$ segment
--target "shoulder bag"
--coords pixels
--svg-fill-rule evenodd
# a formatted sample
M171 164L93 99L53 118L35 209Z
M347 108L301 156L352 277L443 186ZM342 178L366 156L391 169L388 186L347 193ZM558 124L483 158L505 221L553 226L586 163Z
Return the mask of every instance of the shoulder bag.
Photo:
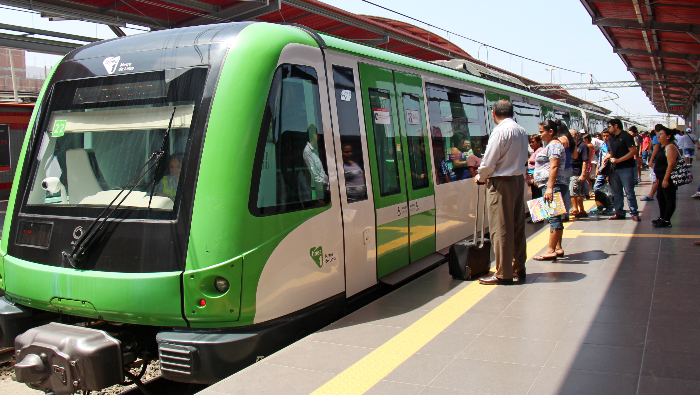
M676 186L680 186L692 183L693 182L693 178L690 165L687 164L680 150L676 146L676 148L679 153L675 164L673 169L671 173L671 183Z

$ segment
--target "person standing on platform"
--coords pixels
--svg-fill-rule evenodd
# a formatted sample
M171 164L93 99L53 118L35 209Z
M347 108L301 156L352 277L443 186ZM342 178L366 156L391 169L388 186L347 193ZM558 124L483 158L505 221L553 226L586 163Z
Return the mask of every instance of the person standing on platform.
M543 196L540 188L536 184L534 181L534 171L536 163L536 157L538 153L544 149L540 136L534 135L529 137L530 148L534 151L533 152L528 161L528 169L526 178L526 182L531 186L532 199L537 199Z
M633 138L637 149L637 153L634 158L635 162L635 165L637 169L637 175L636 179L635 184L638 184L641 180L642 163L641 162L641 137L638 132L637 126L631 126L628 131L628 132Z
M637 153L637 148L634 139L630 134L623 131L623 126L620 119L613 119L608 121L608 128L611 134L611 138L608 142L609 150L607 157L613 166L613 171L609 178L610 186L613 192L613 198L615 214L608 219L613 220L625 219L625 214L623 196L623 190L627 197L629 209L633 221L640 221L634 188L637 175L635 157Z
M676 208L676 196L677 186L674 185L671 179L671 174L673 169L680 154L679 151L673 142L675 130L665 129L658 133L658 139L662 146L662 151L657 155L654 168L657 180L659 180L660 186L658 197L658 203L660 211L660 215L658 219L652 221L653 227L671 227L670 220Z
M584 198L588 195L589 192L586 180L588 167L590 162L589 153L589 149L587 145L583 140L580 133L574 133L575 145L574 149L577 153L576 158L572 160L572 175L569 186L571 198L571 204L573 208L571 214L578 218L589 217L583 205Z
M682 149L682 154L684 154L685 162L690 165L692 164L695 153L695 148L698 143L698 139L692 132L692 128L687 128L684 135L683 141L683 145L681 146L679 141L679 148Z
M548 145L538 154L535 172L535 182L542 189L544 200L548 202L553 201L555 193L560 193L568 188L564 170L564 161L566 156L564 146L556 137L557 132L555 123L550 120L541 123L539 127L540 137ZM549 217L550 231L549 244L547 250L541 255L532 258L539 261L550 260L556 260L558 256L563 256L564 252L561 246L561 242L564 228L562 222L561 215Z
M652 145L651 149L652 151L647 163L649 168L653 169L655 157L658 153L661 146L658 141L658 133L665 128L660 124L656 124L654 130L651 135L652 141ZM653 201L658 188L658 182L656 178L655 174L652 169L650 173L652 183L652 187L649 195L644 196L639 200L644 201Z
M651 153L651 139L647 130L640 133L642 136L642 144L641 148L642 150L641 154L642 162L642 168L648 168L647 164Z
M556 136L563 145L565 152L566 159L564 167L564 176L566 179L566 185L569 186L573 171L572 166L572 161L576 158L577 152L575 149L575 141L570 131L565 123L561 120L556 120L555 122L557 134ZM561 192L567 212L562 218L564 222L568 221L571 208L571 195L568 187ZM576 129L571 129L576 133L577 133Z
M527 259L525 225L526 220L524 194L525 183L524 176L527 170L528 154L528 135L525 129L516 123L513 119L514 112L512 104L506 100L499 100L493 105L492 116L496 126L491 134L475 180L480 185L487 181L488 189L487 202L490 233L496 261L496 270L495 275L480 279L480 283L488 285L512 284L514 280L519 282L524 281L526 276L525 263Z

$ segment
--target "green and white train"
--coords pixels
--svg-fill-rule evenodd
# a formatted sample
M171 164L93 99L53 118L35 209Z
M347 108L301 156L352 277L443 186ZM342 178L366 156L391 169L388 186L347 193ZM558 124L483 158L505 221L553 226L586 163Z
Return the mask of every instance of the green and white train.
M91 44L71 52L53 70L38 99L23 146L8 206L0 250L0 289L0 324L4 345L17 344L17 379L37 389L52 389L56 394L98 389L123 381L125 368L139 358L159 357L164 378L189 383L213 383L340 317L349 302L385 283L395 284L441 260L450 245L472 234L476 184L469 179L485 148L491 124L489 107L500 98L514 102L518 121L534 135L541 119L564 118L572 127L585 127L591 120L608 118L548 98L452 69L290 25L242 22L167 30Z

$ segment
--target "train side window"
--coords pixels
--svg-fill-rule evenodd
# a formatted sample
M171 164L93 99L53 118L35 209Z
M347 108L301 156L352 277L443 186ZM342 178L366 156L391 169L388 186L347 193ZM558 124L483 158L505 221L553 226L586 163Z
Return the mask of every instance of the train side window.
M428 113L435 164L437 171L437 183L441 184L470 178L475 176L488 141L488 134L486 128L486 117L484 96L480 94L432 84L426 84L428 96Z
M339 66L333 66L335 95L341 146L346 191L348 203L367 200L367 194L366 179L362 145L353 69Z
M390 196L401 192L395 135L393 128L392 109L390 94L388 91L371 88L369 90L370 106L373 112L372 117L377 168L379 178L380 196Z
M269 215L324 206L330 203L329 183L318 87L317 75L313 67L283 64L276 70L266 107L256 156L250 206L252 212L257 215Z
M411 171L411 178L413 190L417 190L425 188L429 186L429 175L426 162L425 142L423 124L420 113L420 100L418 95L403 93L403 104L405 112L406 133L408 146L409 163Z
M515 116L515 121L525 129L528 135L535 135L539 134L539 124L541 121L541 110L540 106L517 101L513 101L513 104Z

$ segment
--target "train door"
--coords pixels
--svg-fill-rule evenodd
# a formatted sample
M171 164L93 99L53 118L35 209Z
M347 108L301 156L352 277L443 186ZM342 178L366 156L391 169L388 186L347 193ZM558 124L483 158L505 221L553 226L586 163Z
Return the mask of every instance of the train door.
M425 118L421 81L420 77L394 71L376 66L360 63L359 67L366 127L376 219L377 263L377 277L381 278L435 251L435 223L433 183L425 152L428 145L424 128Z
M394 71L394 75L399 116L401 141L405 155L404 161L404 170L406 177L406 184L407 198L409 205L409 245L410 261L414 262L435 252L436 247L435 234L435 196L432 174L428 161L429 144L426 123L425 108L421 76Z
M330 52L327 57L331 94L329 95L334 123L334 137L340 192L345 249L345 272L346 296L349 297L377 283L375 224L375 214L370 176L370 168L362 107L362 98L356 60L351 57Z

